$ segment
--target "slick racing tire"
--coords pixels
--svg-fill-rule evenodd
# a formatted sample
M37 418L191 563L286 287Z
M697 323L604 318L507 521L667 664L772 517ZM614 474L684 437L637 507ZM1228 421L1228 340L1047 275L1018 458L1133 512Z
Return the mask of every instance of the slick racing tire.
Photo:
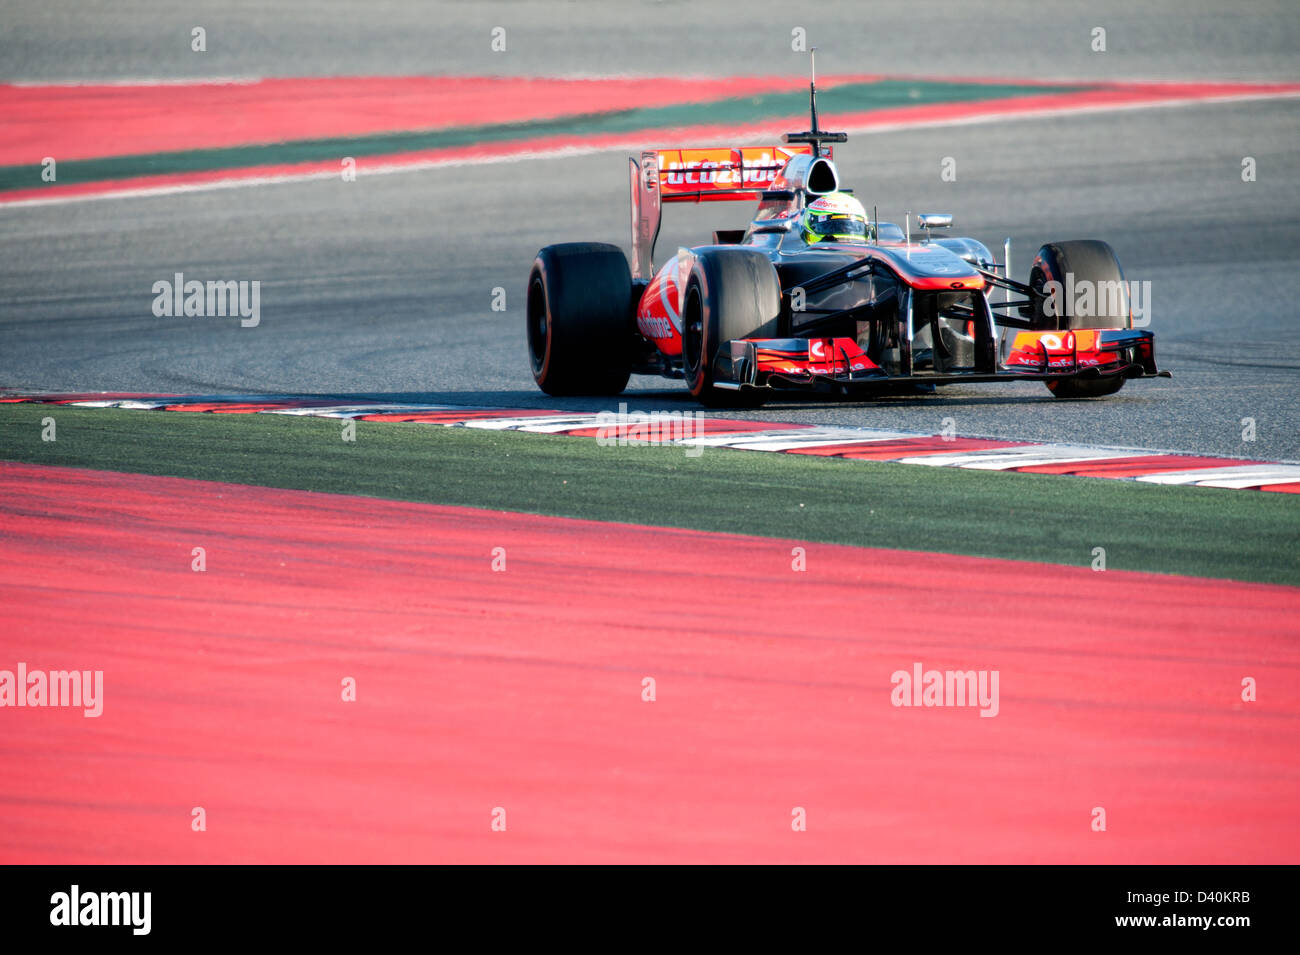
M697 254L685 288L682 313L683 365L685 381L692 396L708 407L758 407L768 398L766 390L751 388L740 391L715 386L716 362L720 347L727 342L737 339L775 337L780 312L781 288L775 269L766 255L752 248L707 249Z
M619 247L600 243L565 243L544 247L537 255L529 277L526 308L527 338L533 375L540 388L550 396L610 396L620 394L627 385L632 365L633 325L632 284L626 260Z
M1071 240L1047 244L1040 248L1031 269L1029 285L1040 292L1050 280L1060 283L1062 290L1049 304L1035 295L1034 311L1037 327L1063 330L1095 328L1130 328L1132 322L1126 282L1118 260L1110 245L1100 240ZM1053 396L1063 399L1103 397L1119 392L1126 379L1117 375L1099 378L1071 377L1044 382ZM1090 283L1092 306L1085 314L1076 314L1077 295L1071 296L1065 290L1085 288L1083 283Z

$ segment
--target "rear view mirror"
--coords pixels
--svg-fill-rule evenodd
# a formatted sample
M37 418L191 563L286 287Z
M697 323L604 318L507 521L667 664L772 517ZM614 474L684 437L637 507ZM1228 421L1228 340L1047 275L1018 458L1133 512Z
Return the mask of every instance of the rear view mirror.
M923 230L929 231L934 229L951 228L953 224L953 218L952 214L942 213L918 214L918 226Z

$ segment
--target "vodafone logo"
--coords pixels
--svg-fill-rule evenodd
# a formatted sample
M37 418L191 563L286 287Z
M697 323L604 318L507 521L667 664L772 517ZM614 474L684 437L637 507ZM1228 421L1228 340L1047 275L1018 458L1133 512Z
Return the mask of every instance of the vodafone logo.
M672 339L672 327L667 319L659 317L640 315L637 320L638 326L642 334L648 338L659 340Z
M1059 349L1062 345L1061 340L1057 335L1044 335L1040 340L1044 347L1050 349Z
M826 357L825 344L822 340L812 340L809 344L809 355L810 359L817 359Z
M769 183L775 180L777 173L770 156L764 155L757 163L770 168L752 168L745 166L738 170L731 165L730 161L698 160L689 160L685 162L671 162L667 164L665 181L666 185L698 184L727 185L739 183Z
M774 182L780 169L794 156L808 154L811 150L761 147L747 147L739 149L719 148L693 148L659 151L657 155L657 170L665 186L703 185L721 187L751 184L761 185Z

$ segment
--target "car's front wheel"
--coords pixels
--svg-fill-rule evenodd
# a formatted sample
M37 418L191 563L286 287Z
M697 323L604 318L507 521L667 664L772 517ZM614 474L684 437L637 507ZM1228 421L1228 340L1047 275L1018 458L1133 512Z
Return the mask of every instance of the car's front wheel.
M1039 327L1064 330L1098 328L1127 328L1132 326L1127 285L1117 257L1109 244L1099 240L1071 240L1047 244L1040 248L1031 269L1029 285L1039 291L1044 290L1049 282L1059 283L1060 288L1052 299L1045 300L1035 295L1035 317ZM1104 377L1072 377L1049 380L1044 383L1055 397L1065 399L1102 397L1116 393L1124 386L1125 378L1116 375ZM1082 310L1065 290L1089 288L1090 307Z
M781 290L776 271L767 257L756 249L708 249L696 255L684 293L682 314L683 366L685 380L691 395L708 407L757 407L767 399L767 391L753 388L738 390L719 387L715 380L715 366L720 348L730 341L748 338L775 337L780 312Z

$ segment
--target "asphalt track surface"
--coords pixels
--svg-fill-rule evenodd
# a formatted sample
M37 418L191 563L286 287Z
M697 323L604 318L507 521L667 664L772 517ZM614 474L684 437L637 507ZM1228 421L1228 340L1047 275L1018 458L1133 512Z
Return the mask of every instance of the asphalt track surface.
M1207 0L1098 0L1087 5L1039 0L1005 0L976 6L964 0L828 0L803 6L783 0L643 0L618 4L591 0L428 0L282 0L271 5L250 0L190 0L184 3L135 0L91 5L75 0L6 0L0 54L4 78L42 80L165 77L360 75L441 73L610 75L747 74L805 70L803 61L791 56L791 29L803 26L811 44L844 61L839 71L1112 79L1117 72L1135 78L1295 79L1300 23L1291 0L1249 0L1228 5ZM208 51L198 56L190 52L190 30L198 24L208 30ZM1100 25L1107 30L1107 53L1091 52L1091 31ZM505 28L508 48L499 54L489 51L490 30Z
M1294 861L1297 845L1295 588L832 545L807 545L807 570L791 574L791 541L624 525L56 467L0 463L1 514L0 597L12 608L5 666L103 669L102 716L59 707L8 710L22 731L3 738L0 754L23 769L0 779L0 861L8 863L489 862L1280 863ZM894 672L924 669L997 670L996 718L981 718L979 705L920 709L891 705ZM1242 677L1253 676L1268 703L1244 704L1239 697ZM1082 618L1106 612L1106 631L1045 623ZM505 548L504 571L491 572L489 544ZM190 570L194 545L205 546L206 571ZM205 809L207 831L190 830L193 807ZM807 831L791 831L796 806L806 811ZM1106 810L1106 832L1092 831L1095 807ZM506 832L490 828L496 808L505 810ZM341 699L346 677L355 680L356 701Z
M527 372L521 313L525 275L538 246L585 238L627 244L625 155L613 154L452 167L339 182L306 182L188 194L0 210L0 385L27 389L357 394L514 407L551 407ZM1115 246L1130 278L1152 283L1151 319L1159 358L1175 379L1132 383L1108 401L1057 403L1039 383L945 388L935 395L830 405L778 402L760 413L769 418L935 432L950 416L959 434L1142 447L1280 460L1300 460L1300 335L1287 290L1300 263L1300 99L1159 108L856 136L840 153L843 179L888 220L908 211L954 211L959 228L996 248L1008 236L1021 277L1037 245L1056 238L1103 237ZM736 27L733 6L648 4L631 40L622 6L485 4L436 8L437 50L410 19L431 17L428 7L320 5L309 19L298 5L212 11L210 56L164 54L172 18L146 5L76 13L84 32L56 24L60 5L18 4L0 46L0 78L29 80L401 72L637 73L797 71L805 61L790 53L785 16L754 7ZM823 65L912 73L1070 78L1274 79L1300 76L1300 35L1285 5L1261 5L1224 19L1208 5L1104 9L1034 18L1038 5L1013 4L989 14L968 5L873 5L869 32L858 7L829 5L798 21L814 36L833 34ZM229 321L157 319L150 312L152 282L176 273L262 282L262 325L251 330ZM711 228L742 225L749 208L668 209L660 251L707 240ZM690 407L678 383L634 378L627 401L641 409ZM462 39L490 29L489 21L514 28L519 43L498 55ZM729 24L704 57L698 30L683 36L671 23L686 18ZM1087 39L1092 21L1108 24L1108 53L1091 53ZM614 406L610 400L568 400L561 407L590 411ZM1241 160L1256 159L1258 181L1242 182ZM939 180L944 156L957 162L956 182ZM584 29L557 30L556 17L583 17ZM490 310L496 287L507 290L507 312ZM1243 441L1243 419L1254 419L1256 441ZM918 36L914 13L933 13Z

